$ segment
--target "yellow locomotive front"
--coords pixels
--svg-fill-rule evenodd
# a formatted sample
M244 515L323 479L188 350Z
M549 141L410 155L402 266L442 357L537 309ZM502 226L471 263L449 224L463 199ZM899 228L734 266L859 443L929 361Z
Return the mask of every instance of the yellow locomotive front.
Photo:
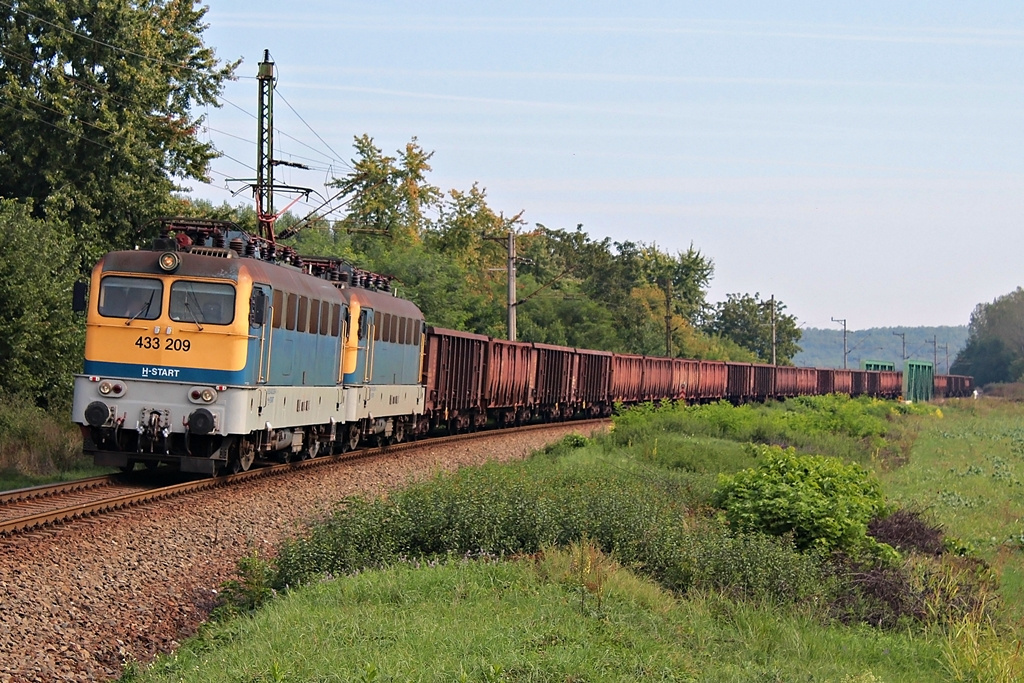
M230 404L222 396L229 388L251 384L253 369L246 366L250 343L252 282L229 250L213 254L143 251L114 252L105 256L93 270L88 311L84 372L75 379L73 419L82 426L87 451L94 453L97 464L129 469L136 463L176 462L188 470L187 461L195 460L201 472L210 469L209 461L226 459L220 451L230 430Z

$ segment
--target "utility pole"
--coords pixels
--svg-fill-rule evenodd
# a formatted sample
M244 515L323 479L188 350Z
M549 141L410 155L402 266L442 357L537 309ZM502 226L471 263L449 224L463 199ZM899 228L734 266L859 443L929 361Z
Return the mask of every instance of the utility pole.
M665 329L666 357L672 358L672 327L671 304L672 281L671 278L667 278L665 294Z
M949 372L949 361L948 342L944 343L945 359L945 368L947 375Z
M902 345L901 362L905 363L907 357L906 354L906 348L905 333L899 332L895 332L891 333L895 336L900 336L902 340Z
M515 232L510 226L508 238L508 305L507 320L509 341L516 341L517 332L516 291L516 255Z
M933 340L926 340L926 343L931 343L933 346L933 372L937 367L937 335L933 337Z
M270 61L269 50L265 50L263 60L258 66L259 101L257 119L258 123L257 172L256 185L254 189L259 234L270 241L274 241L273 230L274 217L273 198L274 191L273 168L273 83L274 63Z
M847 319L838 319L833 317L830 319L834 322L841 323L843 326L843 368L847 370L847 358L848 354L847 347Z
M770 311L771 333L771 349L772 353L771 358L771 363L773 366L777 365L777 358L776 349L777 345L776 330L776 310L774 294L772 294L770 299L771 313Z
M507 295L508 299L507 316L508 341L516 341L517 333L517 308L518 302L516 296L516 247L514 230L510 226L507 238L492 236L482 236L482 239L497 242L505 242L507 249ZM498 267L490 270L500 270Z

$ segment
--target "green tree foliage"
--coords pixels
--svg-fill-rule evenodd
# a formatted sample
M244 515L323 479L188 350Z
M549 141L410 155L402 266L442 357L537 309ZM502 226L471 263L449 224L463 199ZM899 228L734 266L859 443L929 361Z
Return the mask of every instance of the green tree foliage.
M1014 291L997 298L993 302L979 304L972 313L968 329L967 345L961 350L951 368L953 374L973 375L977 383L981 385L990 383L1016 381L1024 377L1024 288L1019 287Z
M224 80L230 78L237 63L221 64L201 40L206 9L186 0L83 2L52 2L48 0L17 0L0 4L0 131L0 197L31 200L35 217L65 226L74 241L81 270L87 270L107 248L129 246L138 239L140 226L169 207L176 178L203 179L214 149L195 135L202 118L195 115L196 108L216 102Z
M0 225L4 225L4 237L0 242L0 308L4 313L0 318L0 355L4 369L0 376L0 389L7 393L21 395L43 407L59 405L69 399L73 373L78 370L84 327L83 321L71 314L71 290L76 274L71 246L64 236L65 227L32 218L30 204L0 199Z
M761 362L770 362L772 358L772 311L771 300L763 300L757 294L729 294L726 301L717 303L704 327L707 332L731 340L740 346L754 352ZM792 364L792 357L801 350L797 343L802 335L795 317L783 313L786 307L781 301L775 300L775 324L776 358L778 365Z
M397 243L409 243L418 241L425 226L425 212L436 205L441 195L440 190L426 182L426 175L431 169L429 161L433 153L424 152L414 137L397 157L386 156L369 135L355 137L356 158L352 161L353 171L333 184L348 203L349 213L339 226L347 232L357 234L385 235Z

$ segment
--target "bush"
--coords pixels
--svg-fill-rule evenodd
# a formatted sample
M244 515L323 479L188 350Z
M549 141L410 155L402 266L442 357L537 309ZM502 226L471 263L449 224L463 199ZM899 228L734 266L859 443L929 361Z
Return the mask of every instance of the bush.
M798 455L795 450L764 446L750 446L757 451L763 463L756 469L750 469L731 475L721 475L715 503L725 511L725 516L737 529L760 531L778 536L792 535L796 547L828 552L837 549L852 551L874 548L876 544L867 537L867 523L883 510L883 498L878 485L863 468L854 464L846 465L836 458Z

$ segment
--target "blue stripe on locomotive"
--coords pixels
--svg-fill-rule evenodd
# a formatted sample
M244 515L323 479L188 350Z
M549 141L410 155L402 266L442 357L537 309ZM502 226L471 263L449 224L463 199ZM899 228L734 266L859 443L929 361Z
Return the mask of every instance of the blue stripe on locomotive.
M237 371L229 371L173 366L146 365L86 360L84 364L84 374L104 377L170 381L206 385L245 385L248 368Z

